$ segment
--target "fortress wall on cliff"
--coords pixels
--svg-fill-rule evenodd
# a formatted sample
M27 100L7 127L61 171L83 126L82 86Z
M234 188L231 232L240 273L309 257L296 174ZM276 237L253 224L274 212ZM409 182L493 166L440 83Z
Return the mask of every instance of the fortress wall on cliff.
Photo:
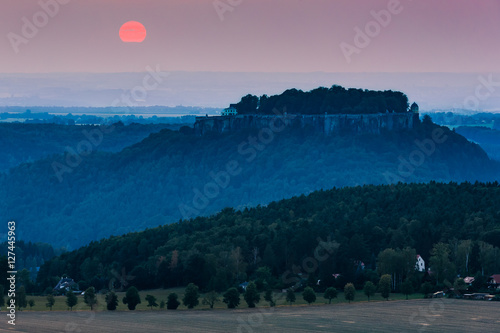
M339 133L362 133L379 134L381 130L395 131L414 128L415 123L418 121L418 113L409 113L361 114L311 115L289 115L282 117L274 115L264 115L250 114L231 116L197 117L194 127L195 131L198 135L203 135L210 132L223 133L228 132L232 132L245 129L257 129L275 127L280 127L284 119L288 127L301 128L311 128L318 132L328 135Z

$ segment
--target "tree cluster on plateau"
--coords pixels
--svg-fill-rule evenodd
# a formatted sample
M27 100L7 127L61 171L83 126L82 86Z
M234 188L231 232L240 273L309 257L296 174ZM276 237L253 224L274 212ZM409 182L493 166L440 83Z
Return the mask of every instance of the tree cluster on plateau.
M284 110L291 114L369 114L391 112L401 113L408 112L409 105L407 96L402 92L387 90L389 91L375 91L351 88L349 89L335 85L330 88L322 87L306 92L295 89L291 89L287 90L280 95L269 96L265 95L259 97L252 95L247 95L241 98L240 102L234 105L239 114L274 114L273 110Z

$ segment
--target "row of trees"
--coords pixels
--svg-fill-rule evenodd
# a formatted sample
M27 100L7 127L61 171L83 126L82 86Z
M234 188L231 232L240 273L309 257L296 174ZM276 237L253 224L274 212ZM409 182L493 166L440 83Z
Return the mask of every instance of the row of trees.
M287 113L300 114L366 114L392 112L402 113L408 111L408 99L406 95L401 92L393 91L375 91L351 88L349 89L335 85L330 88L321 87L307 92L301 90L293 89L287 90L280 95L269 96L265 95L259 97L252 95L245 95L235 106L239 114L272 114L275 109L281 110L286 108Z

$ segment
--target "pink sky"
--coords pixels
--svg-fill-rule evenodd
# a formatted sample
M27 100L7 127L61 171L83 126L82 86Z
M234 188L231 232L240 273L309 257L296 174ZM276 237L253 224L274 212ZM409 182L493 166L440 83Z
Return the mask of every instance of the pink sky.
M3 7L0 13L0 72L38 73L45 72L121 72L144 71L146 66L160 65L163 70L254 72L500 72L500 0L401 0L402 13L392 16L391 22L372 39L370 45L353 55L350 64L346 60L339 45L343 42L354 45L355 26L362 28L373 19L369 11L387 9L389 0L244 0L230 12L225 12L222 22L213 5L213 0L73 0L59 8L59 13L49 20L27 44L20 44L18 54L14 52L8 37L10 32L22 36L23 16L30 21L42 9L36 0L16 0ZM140 21L147 29L147 39L142 43L122 43L118 34L121 24L131 20Z

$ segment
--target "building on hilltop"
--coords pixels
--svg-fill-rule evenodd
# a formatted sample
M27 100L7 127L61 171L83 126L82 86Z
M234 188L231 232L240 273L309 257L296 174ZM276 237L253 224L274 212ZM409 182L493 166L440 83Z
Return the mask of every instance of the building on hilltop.
M225 109L221 112L221 116L233 116L238 114L237 110L232 104L230 107Z

